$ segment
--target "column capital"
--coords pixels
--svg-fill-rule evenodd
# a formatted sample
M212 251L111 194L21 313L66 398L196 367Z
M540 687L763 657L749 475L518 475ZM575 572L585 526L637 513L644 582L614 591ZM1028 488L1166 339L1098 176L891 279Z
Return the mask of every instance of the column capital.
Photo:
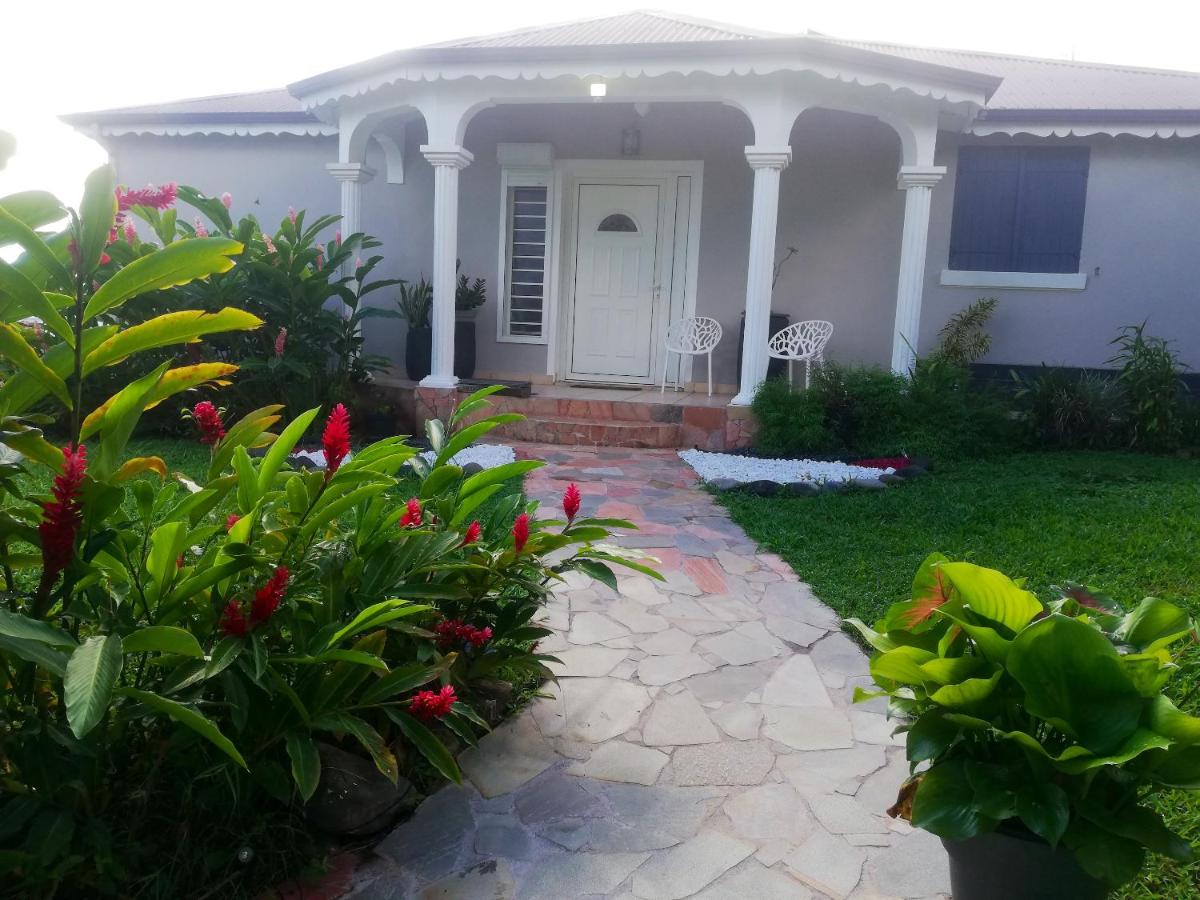
M361 183L369 181L376 172L362 163L348 162L334 162L325 164L328 172L337 180L341 182L350 182Z
M757 145L750 145L745 147L745 156L750 166L755 169L764 168L771 168L781 170L787 167L792 157L792 150L790 146L774 147L769 147Z
M460 145L454 144L425 144L420 146L420 150L424 157L434 166L445 166L462 169L468 166L474 159L473 154Z
M904 165L899 169L897 177L897 185L899 190L905 190L915 187L933 188L943 177L948 170L945 166L934 166Z

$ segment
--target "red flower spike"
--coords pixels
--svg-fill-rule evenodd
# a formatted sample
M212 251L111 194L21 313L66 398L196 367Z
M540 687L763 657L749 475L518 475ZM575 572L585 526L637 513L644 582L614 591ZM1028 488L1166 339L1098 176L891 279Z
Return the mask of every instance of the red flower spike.
M62 471L54 477L52 488L53 500L43 506L43 520L38 527L42 548L43 564L42 583L48 586L66 568L74 553L74 545L82 517L79 493L86 470L86 448L81 445L74 450L63 448L64 462Z
M579 511L581 504L581 495L578 486L573 482L568 484L563 496L562 507L566 515L569 522L575 518Z
M256 625L264 623L269 620L278 608L283 598L288 582L290 574L286 567L280 566L274 572L266 584L256 592L254 599L251 605L251 622Z
M241 518L237 513L232 513L227 516L226 523L225 522L227 531L231 530Z
M454 688L448 685L436 692L428 690L418 692L411 700L409 712L420 720L429 721L442 718L449 713L457 699Z
M233 599L228 602L221 615L219 623L219 629L223 635L228 636L244 637L250 632L250 622L246 617L239 600Z
M330 478L337 470L350 451L350 444L349 415L343 404L339 403L333 409L327 421L322 439L323 451L326 464L326 479Z
M523 551L529 536L529 516L525 512L517 516L512 529L512 533L514 540L514 549L517 555Z
M412 528L418 527L422 524L423 516L423 512L420 500L414 497L407 501L406 510L404 514L399 521L399 527Z
M192 416L200 431L200 443L208 445L215 445L223 439L226 433L219 411L210 401L201 401L195 405L192 411Z
M481 526L478 520L473 520L468 527L466 531L462 542L462 546L468 546L475 543L480 539L481 533Z

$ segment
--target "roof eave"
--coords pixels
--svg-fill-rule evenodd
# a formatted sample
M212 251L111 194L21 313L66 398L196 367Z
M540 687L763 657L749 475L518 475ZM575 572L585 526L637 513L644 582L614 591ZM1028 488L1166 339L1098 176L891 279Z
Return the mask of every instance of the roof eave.
M285 124L318 124L320 120L306 111L284 112L256 112L150 113L98 111L59 115L60 121L73 126L112 125L137 123L170 124L280 123Z
M1175 108L1171 109L1112 109L984 108L978 113L977 120L997 123L1010 122L1040 122L1093 123L1113 122L1128 123L1200 123L1200 109Z
M915 75L938 83L964 87L981 92L985 99L990 98L1002 81L1001 77L841 45L805 36L685 42L541 47L486 47L418 48L403 50L323 73L288 85L289 92L299 98L368 76L406 66L424 64L475 64L547 61L676 58L700 54L749 58L794 53L831 61L864 64Z

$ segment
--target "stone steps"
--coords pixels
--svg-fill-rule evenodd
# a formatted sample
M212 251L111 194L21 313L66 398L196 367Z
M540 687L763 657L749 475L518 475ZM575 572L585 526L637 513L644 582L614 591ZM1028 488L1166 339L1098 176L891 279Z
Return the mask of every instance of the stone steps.
M507 424L497 429L491 434L509 439L562 445L640 448L676 448L680 446L680 428L679 424L632 420L604 420L596 418L553 415L531 415L523 413L527 416L524 420ZM523 412L518 409L508 409L512 412Z

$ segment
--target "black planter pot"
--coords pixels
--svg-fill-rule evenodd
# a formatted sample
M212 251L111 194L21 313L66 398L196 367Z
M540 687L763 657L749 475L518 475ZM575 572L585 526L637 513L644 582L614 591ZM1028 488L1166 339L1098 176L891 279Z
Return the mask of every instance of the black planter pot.
M430 327L408 329L406 340L405 361L406 374L409 380L418 381L431 373L432 331ZM454 375L460 378L469 379L474 377L476 362L476 334L474 321L455 321Z
M771 358L768 363L767 379L785 378L787 373L787 361L780 359ZM772 312L770 315L769 336L773 336L779 331L788 326L790 322L790 315ZM737 369L740 388L742 357L744 346L745 316L743 312L740 323L737 345Z
M1083 871L1070 851L1061 845L1056 849L1029 833L1008 833L997 831L962 841L942 841L949 855L952 893L954 900L1102 900L1110 894L1106 886Z
M431 366L432 331L430 327L416 328L409 327L406 338L405 363L406 374L409 380L418 381L430 374Z
M474 377L476 364L476 335L475 322L471 320L456 320L455 327L454 375L461 379L469 379Z

